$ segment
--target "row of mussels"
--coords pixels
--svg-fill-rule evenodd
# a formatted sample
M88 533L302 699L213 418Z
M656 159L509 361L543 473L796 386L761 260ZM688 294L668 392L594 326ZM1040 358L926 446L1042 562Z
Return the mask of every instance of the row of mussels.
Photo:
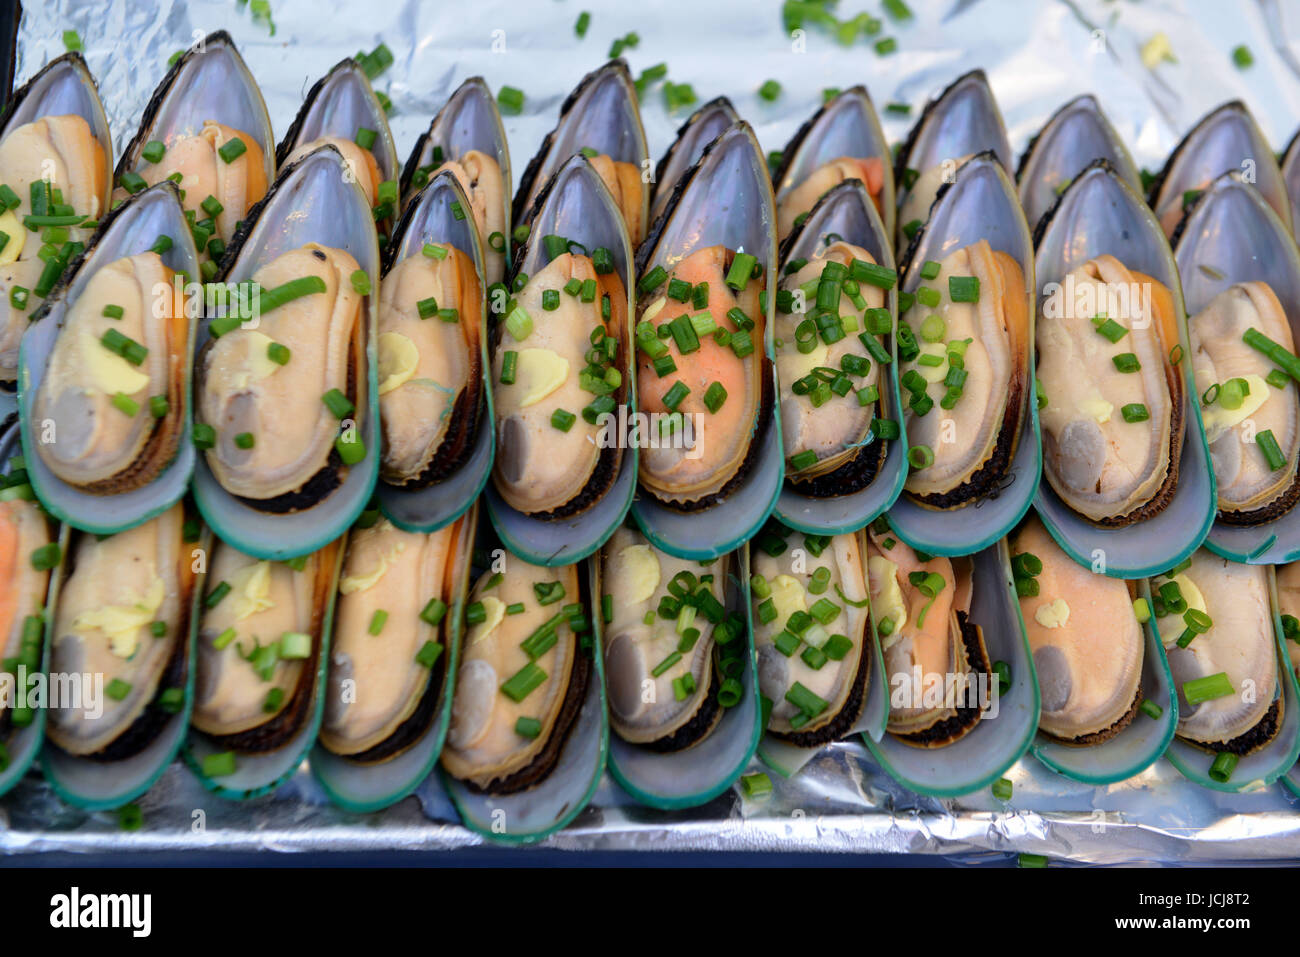
M1052 769L1090 783L1124 780L1166 754L1190 778L1231 791L1273 782L1296 763L1300 709L1285 639L1300 636L1300 582L1279 565L1300 557L1300 426L1292 315L1300 315L1300 267L1284 175L1244 106L1229 103L1193 128L1149 190L1092 97L1071 101L1033 139L1013 182L1006 130L982 72L964 75L933 101L893 158L865 89L840 92L803 126L770 171L751 130L724 98L697 110L652 172L631 75L616 59L583 79L514 190L498 107L481 79L460 86L402 165L364 69L348 59L319 80L278 146L257 86L227 35L214 33L173 63L117 165L96 86L76 53L55 60L12 97L0 133L0 367L19 411L0 493L6 674L94 677L103 693L5 707L3 792L37 756L56 791L80 807L115 808L143 794L179 751L209 790L236 799L269 793L303 762L342 807L371 811L411 794L437 765L464 821L485 834L530 841L568 822L588 803L605 765L632 795L657 807L695 806L731 786L754 756L791 775L826 744L857 734L903 784L930 794L964 794L995 782L1029 748Z

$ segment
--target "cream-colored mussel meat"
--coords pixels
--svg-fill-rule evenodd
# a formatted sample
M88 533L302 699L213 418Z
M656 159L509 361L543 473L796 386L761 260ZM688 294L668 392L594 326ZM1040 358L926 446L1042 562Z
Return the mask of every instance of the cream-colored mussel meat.
M1071 271L1043 303L1036 333L1038 353L1037 378L1047 402L1039 410L1044 442L1045 473L1053 488L1069 506L1096 523L1117 524L1152 515L1166 505L1176 472L1181 443L1182 383L1168 358L1178 341L1170 294L1149 277L1130 271L1119 259L1104 254Z
M622 739L663 751L680 750L703 740L722 715L716 697L715 630L725 619L725 585L729 562L726 556L704 563L676 558L655 548L637 531L621 526L602 549L602 591L612 599L613 618L604 628L606 673L612 726ZM694 604L681 600L684 595L692 595Z
M914 355L905 358L906 334L900 332L900 371L908 445L928 450L934 461L910 472L905 488L925 505L938 508L957 506L995 488L1013 457L1022 413L1027 373L1028 314L1023 275L1016 261L982 240L946 255L933 279L924 279L917 289L915 302L900 319L915 341Z
M1178 735L1212 750L1248 754L1274 738L1282 720L1282 698L1277 695L1277 660L1267 566L1241 564L1222 559L1205 550L1198 550L1183 570L1151 580L1157 626L1179 696Z
M409 746L432 718L433 698L431 688L433 669L447 644L440 637L441 617L431 614L430 602L449 603L459 522L429 534L405 532L383 518L370 527L353 531L349 541L337 600L324 724L321 729L320 742L331 751L367 762L389 758Z
M377 205L379 185L384 178L374 153L353 140L330 134L299 145L288 154L282 166L286 167L326 145L334 147L341 155L349 174L361 189L371 207Z
M936 556L922 562L911 548L887 533L868 532L867 573L873 612L884 661L885 678L890 691L890 709L887 730L906 743L923 747L940 747L958 739L977 724L992 692L990 681L994 681L979 626L968 620L973 582L968 560Z
M102 207L107 177L107 161L102 147L85 119L77 115L47 116L12 129L0 143L0 183L12 190L18 201L17 207L0 211L0 231L8 237L0 251L0 382L13 382L17 375L18 345L33 310L39 306L42 275L48 265L37 254L44 244L40 233L29 231L23 224L23 217L33 214L32 186L47 181L49 186L44 195L46 214L52 213L47 200L57 198L75 214L95 221L105 212ZM87 231L75 227L68 229L69 241L86 241ZM13 303L14 290L26 290L26 303L20 308ZM56 198L51 191L56 188L60 191Z
M626 292L615 272L597 273L591 257L564 252L531 276L518 297L516 307L500 332L491 360L498 442L492 481L508 505L527 514L551 513L555 517L580 512L598 498L614 480L621 454L618 442L600 443L604 427L594 403L604 401L612 415L628 386L622 380L621 337L626 321ZM605 394L598 394L583 386L588 353L593 351L593 337L612 344L613 357L603 353L601 384L587 382ZM565 291L570 283L586 287L589 294ZM609 319L602 317L603 300L609 299Z
M1282 620L1289 662L1293 670L1300 676L1300 561L1276 567L1276 581L1278 596L1278 610Z
M48 734L53 743L69 753L115 759L130 756L146 746L183 702L190 598L194 580L192 549L183 543L183 509L179 504L141 525L102 539L88 533L79 536L70 556L72 570L62 587L55 619L51 665L52 672L102 678L102 693L85 697L81 702L62 702L50 712Z
M931 208L940 190L947 184L954 182L957 171L971 158L971 153L958 158L948 159L919 171L905 170L902 185L908 188L899 213L898 226L900 243L904 246L914 230L928 221Z
M879 212L884 181L884 167L880 157L859 158L842 156L831 160L814 170L803 180L785 192L778 202L778 237L782 240L790 234L801 216L810 212L824 194L842 182L855 179L862 181Z
M866 571L857 534L836 535L814 547L810 535L801 543L793 532L787 548L775 557L762 548L752 549L751 594L760 691L773 703L767 731L800 746L815 746L842 738L851 731L864 709L870 656L867 649L869 612Z
M851 460L859 451L879 407L882 385L881 366L860 340L860 334L876 336L866 324L871 310L884 311L885 289L851 278L852 263L876 264L868 250L840 241L819 249L798 271L782 280L782 288L792 294L795 308L786 313L778 306L776 320L776 363L781 392L782 431L789 477L796 481L828 473ZM842 320L852 317L857 328L831 341L807 325L821 309L817 306L819 282L829 282L842 288L835 310ZM852 384L841 396L822 375L841 371ZM802 298L804 309L797 308Z
M381 473L385 481L396 484L427 484L446 474L464 459L473 445L482 379L479 328L481 293L476 270L468 256L448 244L426 244L425 253L408 257L396 265L382 280L378 327L378 386L383 443Z
M210 119L204 120L198 132L173 134L165 140L154 141L163 147L161 155L153 154L158 147L149 142L142 150L137 174L148 186L173 178L183 192L183 206L194 213L198 223L212 223L207 234L227 244L234 235L237 223L244 219L250 208L264 197L268 187L262 150L254 136ZM124 199L129 193L119 181L113 198ZM209 251L213 259L219 259L220 245L216 251ZM198 251L205 253L206 243Z
M32 406L39 457L64 482L102 495L147 485L175 456L184 420L185 385L189 324L178 290L172 284L173 273L153 251L109 262L95 273L70 308L52 350Z
M521 791L539 782L553 770L580 709L590 667L588 654L580 649L574 618L566 607L580 602L578 566L540 568L510 555L504 572L485 572L471 591L469 609L481 604L482 610L466 630L456 684L451 725L441 762L452 775L478 789L497 794Z
M1226 289L1189 320L1193 368L1202 403L1201 413L1217 482L1220 519L1233 524L1253 524L1278 517L1293 506L1300 491L1297 481L1297 464L1300 459L1300 405L1294 380L1273 376L1275 363L1245 340L1261 335L1288 352L1295 353L1290 324L1274 291L1264 282L1244 282Z
M191 723L202 732L229 739L222 744L238 751L265 751L283 744L301 726L311 697L326 588L333 571L332 548L287 562L256 559L219 540L212 551L206 582L209 596L199 627L195 701Z
M1144 652L1144 634L1134 612L1133 597L1126 582L1101 575L1073 561L1056 544L1038 519L1031 519L1015 537L1011 550L1021 563L1040 568L1034 578L1037 594L1022 594L1019 601L1042 697L1039 727L1044 732L1067 743L1081 745L1100 743L1115 735L1131 722L1140 703L1140 683Z
M505 235L505 191L500 166L495 158L479 150L468 150L457 160L449 160L436 167L429 175L430 179L445 170L451 171L469 200L482 244L487 275L486 282L489 286L501 281L505 273L505 249L509 239Z
M365 384L363 299L350 280L359 265L348 252L311 243L283 254L257 270L251 278L267 290L315 276L325 288L293 299L261 314L258 321L237 325L209 343L197 359L196 409L199 420L215 429L215 445L207 451L207 460L218 482L232 494L250 499L254 505L274 512L309 506L339 485L345 470L334 448L342 419L362 420L359 402Z

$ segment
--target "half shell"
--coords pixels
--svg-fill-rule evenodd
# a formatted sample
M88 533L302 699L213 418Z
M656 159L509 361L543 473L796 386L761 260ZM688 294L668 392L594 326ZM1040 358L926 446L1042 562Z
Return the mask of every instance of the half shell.
M401 167L385 111L375 95L366 74L354 60L349 58L339 62L309 90L303 104L276 150L278 168L282 170L325 145L333 146L343 157L350 179L360 187L373 211L380 234L387 236L401 207L398 186Z
M1121 179L1137 193L1142 191L1141 178L1133 159L1093 95L1084 94L1069 101L1056 112L1030 142L1021 158L1017 176L1020 200L1031 228L1035 228L1074 179L1097 160L1104 159Z
M404 205L409 204L412 196L443 171L450 171L468 198L479 236L484 246L485 282L488 286L501 282L505 275L507 247L511 236L511 173L508 147L497 104L486 83L481 77L472 77L461 84L434 118L428 129L419 136L401 174L401 192Z
M1247 755L1267 745L1277 734L1283 719L1283 697L1279 694L1277 653L1267 567L1236 564L1201 549L1192 558L1189 568L1152 580L1153 610L1179 694L1179 737L1211 751ZM1187 698L1187 682L1223 673L1232 690L1229 694L1192 703ZM1193 632L1185 619L1192 609L1210 617L1212 624L1202 633Z
M1134 585L1100 575L1070 559L1055 543L1041 523L1032 518L1016 533L1011 546L1013 563L1038 559L1042 568L1034 578L1036 594L1021 594L1020 605L1042 698L1039 728L1052 738L1074 746L1092 746L1113 738L1133 721L1143 697L1141 684L1145 637L1133 609Z
M697 109L679 128L674 141L656 165L650 204L649 223L654 223L665 210L678 182L685 173L697 163L705 148L721 133L741 119L727 97L718 97Z
M592 670L592 656L573 626L587 609L590 605L580 567L573 565L550 568L532 565L511 555L503 572L485 572L472 589L469 608L481 607L482 620L468 625L454 695L452 722L441 761L449 774L477 790L500 796L538 786L555 769L581 709ZM579 605L577 616L561 609L574 603ZM507 615L507 609L522 603L524 610Z
M752 550L751 596L761 694L773 702L766 731L778 739L800 747L814 747L844 738L857 724L866 706L871 659L866 563L856 533L816 538L818 553L807 552L812 537L804 537L805 548L786 549L776 556L761 548Z
M1292 228L1290 200L1273 152L1246 105L1240 101L1231 101L1216 108L1196 123L1171 154L1150 189L1150 203L1167 235L1173 240L1176 228L1200 193L1223 174L1235 171L1258 189L1289 232Z
M372 214L357 184L339 175L345 160L328 145L286 168L264 202L250 215L225 260L223 279L229 283L263 282L269 287L320 280L306 294L280 303L264 315L253 315L251 287L229 302L222 336L212 337L213 319L201 331L196 380L196 406L199 422L211 426L216 436L196 476L195 495L199 508L224 541L255 557L283 559L315 551L339 536L369 500L378 471L378 427L373 320L377 303L378 257ZM270 357L275 343L289 347L284 364Z
M778 238L783 241L831 188L847 180L855 179L863 183L889 235L893 234L895 210L893 174L889 149L870 97L862 86L856 86L840 93L824 105L799 129L783 151L781 164L773 176L778 218Z
M709 145L696 167L679 181L672 201L638 254L638 328L645 328L645 345L637 345L640 410L648 415L653 440L641 455L640 481L648 495L638 499L636 517L648 536L670 552L700 559L724 553L761 526L776 500L782 477L778 421L768 425L774 391L770 368L771 300L764 305L763 291L773 288L775 271L774 214L763 158L747 124L733 125ZM724 542L693 518L705 510L715 510L713 520L733 529L738 538Z
M0 182L10 186L18 196L19 206L0 215L0 227L9 237L0 253L0 388L11 388L17 377L18 346L29 317L39 304L35 300L48 266L37 255L42 244L21 225L24 217L31 214L31 185L44 176L41 163L52 161L55 167L51 183L62 191L60 197L74 212L95 220L108 210L112 155L111 134L96 85L79 53L69 53L50 62L11 97L0 132ZM18 286L32 293L23 310L11 303L11 291ZM71 229L69 241L86 241L87 230Z
M954 182L958 168L976 154L991 151L1006 172L1013 168L1013 155L999 109L983 70L974 70L958 78L926 106L897 155L893 179L899 190L899 202L897 247L903 249L929 217L932 205L942 186Z
M91 241L91 248L72 268L27 332L21 349L20 408L28 466L35 490L51 513L79 528L103 534L119 531L158 514L180 498L193 468L193 452L184 440L189 424L190 368L198 304L188 300L176 274L196 275L198 258L173 183L150 188L107 216Z
M57 606L51 667L54 672L78 675L88 672L103 682L102 697L52 708L48 728L49 739L67 754L117 762L139 754L157 737L183 703L188 670L190 598L195 579L189 549L183 542L184 513L180 505L174 505L160 516L134 528L103 539L84 534L78 537L68 558L70 564Z
M1220 525L1255 526L1254 530L1223 542L1228 555L1251 555L1271 534L1278 534L1279 549L1296 549L1296 535L1279 535L1277 520L1291 511L1300 493L1296 464L1300 458L1300 404L1295 383L1289 380L1266 381L1274 367L1272 360L1243 341L1243 335L1253 327L1293 354L1295 341L1292 317L1300 310L1300 259L1287 229L1263 200L1263 195L1234 173L1219 177L1199 199L1175 236L1175 251L1184 286L1194 370L1217 483ZM1224 385L1233 380L1244 380L1249 391L1239 406L1224 394ZM1270 463L1256 437L1270 432L1282 459ZM1251 236L1245 249L1234 237Z
M259 89L228 33L221 31L210 34L179 57L155 89L134 138L128 143L114 171L115 199L123 198L130 193L122 178L133 173L150 185L178 175L185 210L196 214L195 239L201 253L216 263L253 205L262 199L275 175L275 148L269 117ZM156 150L159 143L164 149L161 157L152 163L146 153ZM244 145L242 150L234 145L235 139Z
M642 175L649 170L649 154L633 79L624 60L615 58L583 78L562 104L558 124L547 136L523 172L515 194L511 222L530 225L542 191L551 178L571 157L580 152L587 156L605 184L623 216L633 250L639 246L649 225L648 216L649 193Z

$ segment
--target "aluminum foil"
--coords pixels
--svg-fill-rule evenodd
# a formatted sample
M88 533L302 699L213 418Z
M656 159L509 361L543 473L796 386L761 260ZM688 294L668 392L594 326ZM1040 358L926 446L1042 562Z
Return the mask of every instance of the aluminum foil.
M263 90L277 136L283 134L310 85L340 59L385 42L396 61L375 83L395 104L390 123L402 157L456 85L472 74L526 91L524 114L505 120L517 174L554 124L560 103L581 76L604 61L612 41L634 30L640 43L623 51L635 71L666 61L671 82L692 84L700 102L724 93L754 126L765 149L779 149L821 101L823 88L865 83L877 104L909 103L913 117L881 114L888 136L900 140L926 100L961 72L980 65L988 74L1017 152L1066 99L1093 92L1140 165L1156 170L1193 122L1226 99L1244 99L1275 148L1282 150L1300 119L1300 3L1130 0L907 0L916 14L907 25L890 21L876 0L839 0L838 16L880 15L899 52L879 57L865 40L846 48L812 25L801 42L785 35L777 2L666 0L639 6L601 0L479 0L472 4L271 0L269 20L236 0L134 0L92 5L80 0L45 0L27 5L19 36L18 84L63 50L63 30L77 30L103 97L119 153L172 53L218 28L231 32ZM1300 858L1300 802L1279 785L1248 795L1220 795L1187 782L1165 761L1123 784L1098 789L1055 776L1028 755L1008 773L1015 797L1004 805L985 792L956 800L932 800L905 791L882 772L858 742L828 747L792 781L775 777L773 794L751 802L735 790L698 809L668 813L640 807L608 779L576 822L546 843L563 850L741 850L942 854L969 860L1015 851L1085 862L1221 862ZM359 817L334 809L304 767L276 795L234 804L207 794L179 763L142 799L144 829L123 833L113 813L84 813L60 803L35 771L0 803L0 849L10 854L73 850L98 855L127 851L452 849L481 841L462 827L435 774L414 796L383 812ZM644 120L653 155L661 154L690 109L669 115L658 84L644 98ZM1165 33L1175 60L1146 69L1140 51L1156 33ZM761 101L756 91L770 77L784 86L776 103ZM1236 69L1230 51L1243 43L1254 54L1253 68ZM573 24L582 10L592 13L586 38L576 38Z

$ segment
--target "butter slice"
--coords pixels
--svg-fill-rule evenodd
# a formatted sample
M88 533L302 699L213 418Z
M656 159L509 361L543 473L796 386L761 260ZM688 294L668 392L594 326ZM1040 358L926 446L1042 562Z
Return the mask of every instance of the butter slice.
M484 609L486 619L474 626L468 642L472 645L488 637L493 632L503 619L505 614L505 604L493 596L485 596L479 599Z
M1100 425L1109 422L1114 409L1114 405L1098 396L1094 396L1080 401L1077 405L1078 410L1085 415L1093 419Z
M658 586L661 579L661 567L657 557L648 545L636 544L625 548L618 554L625 570L624 586L629 590L620 598L633 606L651 598Z
M566 359L550 349L538 348L529 348L518 351L516 370L516 386L523 392L519 407L524 408L535 404L560 387L566 381L569 371L569 363Z
M245 351L242 361L232 375L236 389L244 389L253 382L263 380L274 373L282 367L268 356L268 347L276 341L257 330L246 330L242 339L243 347Z
M771 590L771 598L778 613L774 623L781 627L795 611L807 611L806 593L802 582L789 575L781 574L772 579L769 583Z
M1207 441L1212 443L1224 433L1255 413L1268 399L1271 389L1263 378L1253 373L1240 377L1246 380L1250 390L1239 408L1233 410L1225 409L1217 400L1208 406L1202 406L1202 415Z
M129 397L145 388L149 383L149 376L130 364L126 359L110 351L90 332L83 330L78 334L78 351L82 360L80 366L90 384L104 394L113 395L120 392Z
M879 582L879 594L874 594L877 589L873 587L873 599L877 623L885 618L891 619L894 625L893 635L899 635L908 621L908 609L903 597L897 577L898 565L883 556L871 556L868 561L868 577L874 587Z
M1180 573L1172 579L1179 587L1181 596L1186 602L1189 609L1194 609L1201 612L1209 612L1203 595L1199 587L1184 573Z
M1050 602L1041 604L1035 612L1035 619L1043 628L1052 629L1064 626L1068 621L1070 614L1070 609L1068 604L1064 599L1058 598Z
M129 658L134 654L139 642L142 629L153 622L165 596L165 585L161 578L155 577L144 594L124 605L111 605L87 611L78 616L73 623L73 629L79 631L97 628L109 639L111 653L122 658Z
M379 394L390 392L411 379L418 365L419 352L413 341L400 333L386 332L380 335L378 341L378 362Z
M17 261L24 247L26 230L12 210L9 210L0 215L0 232L8 234L9 239L0 253L0 266L5 266Z
M239 569L231 575L230 583L233 594L234 617L237 622L243 621L255 614L274 607L274 602L269 598L270 584L270 562L263 560Z
M396 563L398 557L404 550L406 546L405 541L397 540L389 551L381 555L377 564L368 571L351 576L343 577L339 584L339 593L345 595L366 590L378 582L392 565Z

